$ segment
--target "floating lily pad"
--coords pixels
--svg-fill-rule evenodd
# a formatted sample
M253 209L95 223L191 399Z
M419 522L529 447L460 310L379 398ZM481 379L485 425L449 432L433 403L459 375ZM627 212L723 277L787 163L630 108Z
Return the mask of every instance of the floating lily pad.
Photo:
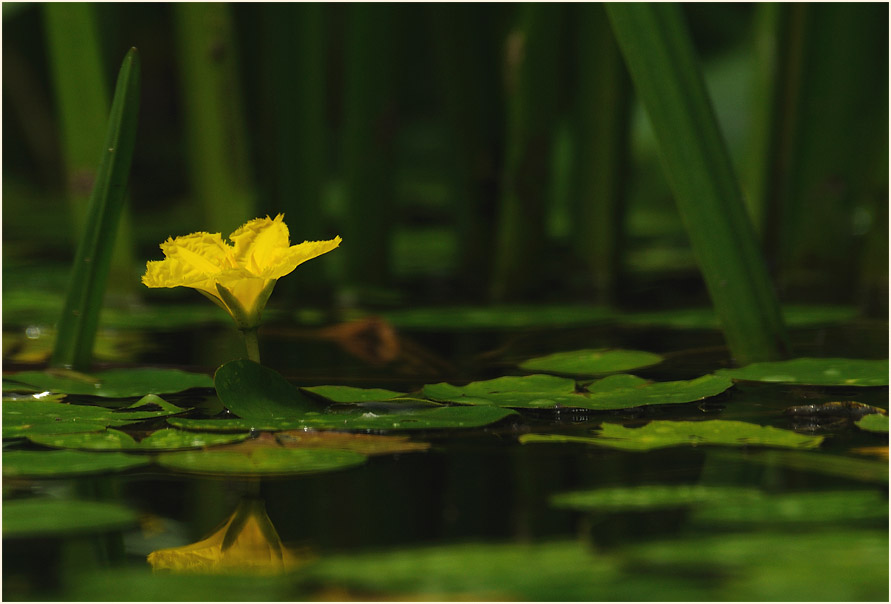
M99 425L101 430L108 426L120 426L148 419L172 415L169 411L117 411L98 406L36 401L22 401L18 402L6 402L2 404L3 432L4 438L27 436L31 434L65 434L81 432L96 432Z
M520 377L508 376L483 381L473 382L464 386L456 386L446 383L431 384L423 386L423 395L434 400L471 405L493 405L506 407L529 408L585 407L588 399L577 391L575 381L571 379L548 375L534 374Z
M189 451L174 453L163 453L156 458L158 464L169 469L189 473L220 475L289 475L322 472L343 469L360 465L366 461L366 456L353 451L320 449L257 448L240 451L229 450L225 451Z
M683 329L717 329L721 326L712 308L691 308L685 309L626 314L621 317L623 324L655 326ZM810 306L786 305L782 308L785 324L790 327L805 327L845 322L856 318L858 312L855 306Z
M755 363L738 369L721 369L715 373L738 380L809 385L836 386L888 386L889 363L887 359L875 360L832 358L799 358L785 361Z
M31 538L77 534L98 533L120 530L137 524L138 516L135 511L115 503L62 499L39 498L19 500L4 500L2 508L2 526L3 538Z
M50 402L62 402L67 395L60 393L50 393L49 391L37 392L17 392L4 390L2 397L3 402L39 401Z
M324 386L306 387L301 387L301 390L314 394L333 402L340 403L354 403L380 401L385 401L404 396L404 393L394 391L386 389L374 388L360 388L347 386L333 385L322 385Z
M36 388L53 392L113 398L121 398L178 392L194 388L208 388L214 385L210 377L204 374L190 373L175 369L135 368L137 369L117 369L84 374L64 370L28 371L7 375L6 379L21 383Z
M687 381L651 382L632 375L618 374L601 379L588 386L587 391L579 392L574 380L566 378L537 374L521 377L510 376L472 383L461 387L443 383L424 386L423 395L435 400L452 402L470 405L493 405L514 408L535 408L546 409L566 407L594 410L611 410L658 404L671 404L691 402L719 394L733 385L729 378L710 375Z
M307 414L303 418L292 420L206 420L179 418L171 418L167 421L170 425L188 430L205 430L222 432L243 431L277 431L303 429L348 431L353 430L374 430L387 431L477 428L488 425L517 414L511 410L489 407L439 407L431 409L408 409L394 413L380 413L354 411L343 413L323 413Z
M663 358L659 355L650 352L618 349L585 349L581 350L555 353L527 360L518 366L523 370L568 375L590 376L608 373L621 372L653 365L661 362Z
M203 433L173 429L160 429L138 442L129 434L113 429L97 433L41 435L32 434L27 437L34 443L49 447L70 449L156 451L200 448L242 441L247 438L248 434L225 434Z
M781 524L795 523L800 524L815 524L888 518L888 498L873 490L861 490L859 491L813 492L784 494L764 496L755 500L722 500L715 505L705 506L696 510L693 517L697 521L710 523Z
M877 413L864 416L863 418L855 422L855 425L864 430L875 432L889 433L889 419L887 415Z
M148 457L121 453L105 453L69 450L57 451L12 451L3 453L2 469L4 478L23 477L33 478L50 477L65 477L69 476L122 471L146 465L150 462Z
M430 443L413 441L406 436L393 436L362 434L355 434L329 431L321 432L297 430L280 432L273 435L265 434L244 444L256 446L262 445L264 440L271 441L274 445L289 448L323 448L355 451L365 455L376 455L424 451L430 449Z
M698 485L646 485L635 487L624 487L606 488L557 494L550 498L550 502L554 507L590 511L623 511L646 510L728 501L740 501L744 505L761 497L761 492L756 489L733 487Z
M590 325L615 318L615 312L605 307L574 305L498 305L481 307L459 307L415 308L389 312L382 315L393 325L402 329L455 329L459 330L521 328L560 327Z
M225 407L243 419L263 420L280 419L296 419L308 412L319 411L319 405L305 396L278 373L255 362L245 359L239 359L225 364L218 369L214 377L214 382L219 398Z
M843 529L791 532L779 531L748 531L645 543L625 548L624 555L630 568L644 568L659 574L674 574L679 568L694 569L703 576L725 577L710 600L732 599L738 601L833 601L844 602L867 601L888 601L888 530Z
M833 455L820 452L781 450L771 450L769 451L747 452L744 457L735 452L725 451L715 452L716 458L727 458L747 463L756 463L771 467L786 468L801 471L812 472L868 482L885 483L889 482L888 462L871 460L839 455Z
M626 450L643 451L667 447L687 445L762 446L800 448L815 448L821 444L823 437L802 435L788 430L736 421L720 420L692 421L652 421L640 428L626 428L620 424L604 423L598 435L593 437L534 434L522 435L519 440L522 444L537 442L563 442L584 443Z

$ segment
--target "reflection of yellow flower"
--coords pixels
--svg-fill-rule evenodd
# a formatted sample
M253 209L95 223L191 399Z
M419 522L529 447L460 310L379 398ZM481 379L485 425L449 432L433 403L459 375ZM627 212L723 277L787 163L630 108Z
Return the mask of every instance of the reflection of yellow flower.
M150 288L186 286L196 289L229 312L241 329L254 329L259 323L259 318L277 279L289 274L300 264L335 249L341 243L341 238L290 245L288 229L280 213L273 220L268 217L251 220L230 235L231 245L223 240L220 233L213 234L201 232L169 239L160 245L166 259L159 261L149 261L142 282Z
M187 546L158 550L149 554L148 561L155 571L163 570L177 572L211 573L242 572L273 574L288 571L300 565L302 561L289 550L283 546L265 511L264 502L257 500L244 500L225 524L210 536L203 540Z

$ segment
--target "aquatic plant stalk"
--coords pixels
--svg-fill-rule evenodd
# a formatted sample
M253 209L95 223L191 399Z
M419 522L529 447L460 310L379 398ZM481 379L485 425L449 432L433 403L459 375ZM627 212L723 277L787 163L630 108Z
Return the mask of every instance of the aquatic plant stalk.
M100 46L100 33L96 21L96 6L90 3L60 2L41 5L46 33L47 47L60 134L60 140L67 185L67 198L76 245L83 235L91 191L96 178L97 162L104 140L109 108L108 83L104 72ZM135 290L132 276L135 259L130 214L125 204L121 217L110 270L109 291L119 294L131 293Z
M560 94L560 35L564 6L531 3L520 5L520 27L509 36L507 47L508 127L504 177L497 221L495 260L491 297L497 301L520 298L541 288L535 269L541 266L541 256L545 245L546 203L550 182L551 150Z
M602 5L598 3L577 4L579 15L575 33L578 43L577 97L575 111L576 155L574 169L574 196L576 208L572 239L580 256L590 269L597 299L604 303L615 302L618 290L623 223L625 168L629 162L627 155L630 119L630 82L625 66Z
M185 112L183 121L186 131L191 186L203 213L201 221L212 232L228 232L254 215L254 202L251 188L246 129L243 120L242 94L237 71L237 56L231 16L231 6L224 3L185 2L172 5L179 50L177 54Z
M674 4L652 3L607 4L607 12L636 89L653 126L663 165L729 347L737 362L742 363L782 358L788 352L788 341L780 309L743 202L742 194L712 108L689 34L684 25L680 7Z
M124 58L119 74L108 122L101 161L91 195L83 237L78 247L52 357L52 364L82 370L89 367L119 221L124 202L126 186L135 143L138 116L140 81L139 53L133 47Z

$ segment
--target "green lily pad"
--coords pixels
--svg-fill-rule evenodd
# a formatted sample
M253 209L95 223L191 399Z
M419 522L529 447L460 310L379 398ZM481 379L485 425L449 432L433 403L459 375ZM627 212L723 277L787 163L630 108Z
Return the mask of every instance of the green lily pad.
M67 395L59 393L54 394L47 391L41 392L27 392L27 393L3 390L2 402L38 401L51 402L62 402Z
M576 390L576 384L572 379L540 374L534 374L520 377L514 376L499 377L494 379L474 382L460 387L445 383L425 385L422 392L425 397L438 401L459 403L469 405L491 405L507 407L530 408L585 407L588 399Z
M6 402L2 404L3 432L4 438L27 436L31 434L64 434L80 432L95 432L97 427L120 426L144 420L172 415L169 411L117 411L98 406L36 401L22 401L18 402Z
M113 398L121 398L178 392L194 388L208 388L214 385L210 377L204 374L190 373L174 369L161 369L137 368L135 369L119 369L95 372L88 375L74 372L58 371L28 371L7 375L6 379L40 389L59 393L85 395Z
M280 419L296 419L308 412L319 411L319 405L305 396L278 373L255 362L245 359L239 359L225 364L218 369L214 377L214 382L219 398L225 407L243 419L263 420Z
M744 458L735 452L727 451L716 452L722 457L747 463L756 463L771 467L786 468L799 471L812 472L833 476L873 483L888 483L889 479L888 462L838 455L833 455L819 452L782 450L772 450L768 451L747 452Z
M2 526L3 538L27 538L109 532L135 526L138 521L137 512L115 503L63 499L36 498L30 499L4 501L2 508Z
M297 420L205 420L181 418L168 418L168 424L187 430L205 430L222 432L241 431L280 431L301 429L346 431L355 430L395 431L479 428L518 414L510 410L491 407L439 407L430 409L408 409L400 412L378 414L373 412L353 411L345 413L324 413L308 414Z
M159 465L179 472L218 475L290 475L322 472L343 469L360 465L366 461L366 456L353 451L329 449L254 448L241 451L229 450L225 451L188 451L173 453L164 453L158 456L156 460Z
M187 410L169 402L154 394L147 394L134 403L124 408L134 410L141 409L145 407L154 406L169 414L174 414L186 411Z
M756 489L736 487L697 485L645 485L636 487L615 487L556 494L550 498L550 502L554 507L588 511L623 511L648 510L727 501L740 501L745 505L761 496L761 492Z
M128 434L114 429L110 429L99 433L67 434L44 435L32 434L27 437L34 443L49 447L71 449L154 451L192 449L239 442L247 438L248 434L224 434L202 433L173 429L160 429L138 442Z
M645 543L625 548L624 555L630 568L645 568L660 574L674 574L679 568L696 569L702 576L725 577L720 588L710 600L731 599L737 601L763 602L768 601L888 601L888 530L843 529L790 532L779 531L748 531Z
M387 401L404 396L404 393L394 391L386 389L374 388L360 388L347 386L333 385L322 385L324 386L306 387L300 387L301 390L314 394L333 402L340 403L355 403L381 401Z
M696 521L712 523L781 524L816 524L888 518L888 498L873 490L854 491L818 492L794 493L764 496L756 500L723 500L714 505L706 506L696 510L693 517Z
M888 386L889 363L887 359L875 360L832 358L799 358L785 361L754 363L741 368L717 370L716 374L723 375L738 380L809 385L836 386Z
M555 353L527 360L519 365L522 370L569 375L591 376L608 373L621 372L653 365L661 362L663 358L657 354L641 351L614 349L585 349L581 350Z
M667 447L687 445L761 446L797 448L817 448L821 443L824 437L803 435L787 430L737 421L719 420L700 421L652 421L640 428L626 428L620 424L604 423L598 435L591 437L533 434L522 435L519 440L523 444L537 442L567 442L591 444L625 450L644 451Z
M887 415L878 413L874 413L865 416L861 419L855 422L855 425L864 430L875 432L889 433L889 419Z
M591 383L585 392L579 392L573 379L535 374L522 377L508 376L485 381L475 382L459 387L444 383L423 386L423 394L431 399L471 405L493 405L514 408L530 408L549 409L565 407L595 410L613 410L649 405L686 403L717 395L733 385L729 378L710 375L687 381L653 382L628 374L616 374Z
M393 325L401 329L455 329L459 330L521 328L559 327L590 325L615 318L615 312L607 308L582 305L498 305L481 307L460 307L414 308L384 313L383 317Z
M3 453L2 471L5 478L21 477L36 478L65 477L69 476L122 471L148 465L149 457L119 453L104 453L69 450L57 451L12 451Z

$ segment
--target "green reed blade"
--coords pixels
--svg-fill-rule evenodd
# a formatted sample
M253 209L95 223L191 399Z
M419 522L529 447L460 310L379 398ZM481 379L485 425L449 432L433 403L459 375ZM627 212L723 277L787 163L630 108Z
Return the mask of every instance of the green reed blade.
M534 269L542 266L541 257L545 246L546 202L549 191L552 143L559 105L561 78L560 45L564 6L544 3L529 3L520 6L520 27L508 36L507 46L508 125L504 180L498 216L494 271L491 294L495 301L520 298L541 288Z
M583 3L576 5L578 16L575 33L578 41L577 97L575 110L576 154L574 169L576 214L572 239L580 256L589 268L599 301L606 303L615 301L618 287L622 238L624 187L626 173L630 117L630 79L601 3Z
M89 367L119 221L123 208L126 186L135 144L138 114L140 82L140 66L138 51L133 47L124 58L119 74L109 117L101 159L90 199L84 233L78 248L62 315L60 319L52 360L53 365L83 370Z
M67 199L76 242L80 240L86 219L90 195L96 176L96 155L102 144L108 118L109 104L108 86L100 50L100 35L96 21L96 6L89 3L59 2L42 4L51 70L67 184ZM110 289L117 294L133 293L136 283L132 278L135 255L133 249L129 212L126 207L120 222L120 231L112 261Z
M184 123L188 153L190 185L203 213L201 223L206 230L226 235L254 216L254 202L251 188L247 138L243 112L242 91L238 78L237 55L230 5L224 3L185 2L173 4L173 15L177 33L179 70L184 106Z
M739 363L782 358L788 351L788 340L779 307L749 219L727 149L723 141L679 6L665 3L609 3L607 12L636 89L647 112L658 142L660 157L731 352Z

